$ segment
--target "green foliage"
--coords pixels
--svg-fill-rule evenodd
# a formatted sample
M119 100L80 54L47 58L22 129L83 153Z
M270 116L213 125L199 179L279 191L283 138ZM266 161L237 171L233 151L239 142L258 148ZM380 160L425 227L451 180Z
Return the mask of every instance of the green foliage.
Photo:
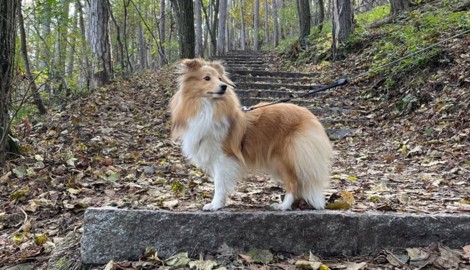
M387 70L392 75L387 78L385 85L388 87L394 87L395 83L393 77L428 66L431 63L440 55L441 49L438 47L422 52L417 55L400 61L390 67L383 67L381 66L409 54L414 53L441 40L443 35L451 28L459 28L470 24L470 15L461 12L457 13L448 10L436 10L429 12L411 11L405 20L388 24L378 29L374 35L384 37L372 42L370 52L373 55L370 67L375 73L382 73ZM363 32L361 39L367 38L368 34Z
M356 19L357 22L359 27L363 27L372 23L380 20L384 18L390 14L390 7L389 5L386 5L382 6L378 6L367 12L362 13L358 13L355 19Z

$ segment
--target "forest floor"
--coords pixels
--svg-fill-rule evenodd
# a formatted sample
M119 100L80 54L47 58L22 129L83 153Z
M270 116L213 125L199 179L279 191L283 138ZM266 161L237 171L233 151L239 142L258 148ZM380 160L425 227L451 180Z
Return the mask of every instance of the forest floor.
M211 198L214 186L202 172L188 163L182 156L178 145L169 139L169 115L167 111L168 100L177 88L173 66L158 71L116 81L108 87L99 89L88 95L69 102L62 110L51 111L47 117L23 120L16 131L25 154L7 163L0 178L0 264L7 269L46 269L47 265L64 264L70 269L80 265L79 243L83 222L83 213L86 208L109 206L132 209L168 209L174 211L199 211ZM456 215L470 213L470 79L470 37L466 36L444 45L443 52L432 66L426 67L421 74L428 76L418 90L412 90L420 102L404 100L404 95L389 95L386 100L379 93L383 77L379 76L355 81L350 85L311 97L319 104L334 103L352 112L335 116L339 122L346 123L356 131L352 134L333 141L335 157L330 188L327 193L330 206L343 198L347 207L339 207L338 211L389 211L426 214L445 213ZM242 182L231 196L227 211L253 210L265 211L271 203L281 199L284 189L262 175L255 175ZM414 268L419 266L403 264L401 254L386 250L364 257L323 258L320 263L332 269L375 269ZM224 264L218 261L217 253L205 256L206 263L217 261L219 266L255 269L293 269L299 261L320 261L313 254L302 256L289 256L277 253L267 265L255 261L247 253L233 251L235 255L231 261ZM437 244L407 252L426 258L429 269L444 269L457 266L470 268L470 245L454 251ZM369 60L361 54L351 54L346 60L331 63L328 68L312 65L304 67L301 71L321 73L314 79L320 85L347 74L354 74ZM155 267L172 269L168 260L165 266L153 256L139 262L122 262L109 264L106 269L151 269ZM401 77L400 88L412 83L416 77ZM311 211L301 204L300 210ZM274 59L278 63L284 59Z

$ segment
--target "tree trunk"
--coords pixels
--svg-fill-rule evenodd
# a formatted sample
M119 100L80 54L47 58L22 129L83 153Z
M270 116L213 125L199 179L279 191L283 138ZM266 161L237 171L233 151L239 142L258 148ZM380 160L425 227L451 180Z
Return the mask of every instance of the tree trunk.
M217 16L217 12L215 12L219 10L220 2L220 0L216 0L214 1L210 1L213 2L212 8L210 10L211 15L210 15L213 19L212 27L211 44L211 56L216 55L217 49L217 40L218 24L218 20L219 16Z
M332 0L333 30L332 32L333 36L333 42L332 46L333 52L333 57L336 58L337 52L341 44L345 42L349 36L353 31L353 14L352 5L350 1L338 0Z
M310 34L310 23L311 21L309 0L296 0L298 12L299 20L299 27L300 31L299 35L299 39L301 47L304 48L307 46L307 41L308 37Z
M91 36L91 45L93 53L97 59L94 70L95 70L91 83L91 89L95 89L104 85L109 84L113 73L112 69L110 41L109 36L109 11L108 0L91 0L91 18L90 22Z
M160 43L165 45L165 36L166 18L166 14L165 12L166 6L165 4L166 0L161 0L160 3L160 8L159 15L160 19L159 24L159 35ZM161 67L166 64L165 55L165 49L164 45L161 45L159 49L158 62L158 66Z
M18 18L19 22L20 36L21 44L20 44L22 56L24 63L26 75L27 78L30 83L30 87L31 89L34 102L38 109L39 113L43 115L47 113L47 111L43 103L36 84L33 76L31 71L28 54L26 44L26 36L24 22L21 5L21 1L18 1Z
M68 88L67 83L65 79L65 61L66 55L67 33L67 22L69 18L69 0L61 0L60 3L61 7L61 11L57 18L57 25L58 25L56 29L57 33L55 44L55 51L52 77L59 84L58 91Z
M49 78L52 77L50 65L51 61L51 51L49 47L46 42L51 32L51 7L49 3L45 1L44 6L44 14L42 15L41 26L41 31L42 39L44 43L41 47L40 52L41 55L39 65L41 71L42 69ZM44 89L46 93L50 93L51 88L50 87L50 81L46 80L44 84Z
M227 4L227 0L220 0L218 14L219 17L218 22L217 43L217 47L216 54L218 55L222 55L224 54L226 49L225 45L226 31Z
M244 4L243 0L240 0L240 22L241 26L240 31L240 46L241 50L245 50L246 40L245 35L245 31L244 14Z
M67 66L66 77L69 79L71 79L73 75L74 71L75 58L76 48L76 35L73 33L77 30L78 13L77 9L75 9L73 21L72 26L69 33L70 39L70 48L67 62Z
M17 0L3 0L0 6L0 64L0 141L0 166L3 166L6 160L7 154L7 143L9 136L9 112L8 114L10 96L12 89L12 84L14 73L15 46L16 38L16 9Z
M128 73L131 74L133 73L133 67L132 62L130 58L128 41L127 32L128 8L130 4L130 0L123 0L123 9L124 13L123 24L123 35L124 45L126 57L127 65L126 63Z
M202 18L201 9L202 11L201 5L201 1L199 0L195 0L194 10L195 16L195 53L196 57L203 57L203 48L202 29Z
M226 17L226 21L225 32L226 30L225 37L225 44L224 46L225 50L223 51L227 52L231 50L231 42L230 44L231 39L230 20L229 21L230 17L228 11L232 9L232 2L231 0L227 0L227 8Z
M319 9L318 20L318 31L321 32L323 28L323 24L325 20L325 10L324 1L322 0L317 0L317 4Z
M392 11L390 11L392 15L395 15L401 12L401 11L408 10L410 7L411 6L409 0L390 0L391 10Z
M115 26L116 30L116 39L118 47L117 57L119 62L121 66L122 71L121 71L124 78L125 78L129 75L124 53L124 46L121 39L121 30L119 25L113 14L112 10L110 8L109 12L110 16ZM108 6L111 6L110 1L108 0Z
M264 28L264 42L265 44L269 44L269 24L269 9L268 0L264 0L264 9L265 15Z
M193 1L183 0L171 0L172 5L176 16L177 22L177 28L179 39L180 58L195 58L195 40L194 17L194 12Z
M139 53L139 58L140 70L144 70L147 69L147 46L146 41L144 36L144 32L142 28L142 24L140 23L139 22L138 29L138 33Z
M254 3L254 29L253 34L254 46L254 50L257 51L260 49L259 40L259 11L260 7L259 4L259 0L255 0Z
M279 43L280 39L279 25L278 10L277 0L273 0L272 6L273 14L273 43L274 47L277 47Z
M78 9L79 21L79 25L81 36L80 38L81 42L81 58L82 64L84 67L81 71L81 76L83 81L87 88L90 86L91 72L91 66L88 54L89 54L89 48L86 40L86 36L85 23L83 15L83 8L81 4L80 0L76 1L77 5L76 8Z

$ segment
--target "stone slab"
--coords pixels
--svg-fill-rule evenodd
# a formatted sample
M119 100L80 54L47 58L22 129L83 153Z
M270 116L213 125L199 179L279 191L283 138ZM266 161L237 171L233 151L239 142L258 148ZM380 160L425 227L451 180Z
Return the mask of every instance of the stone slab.
M81 244L82 261L86 264L104 264L111 260L137 260L148 246L156 247L159 256L166 257L181 251L185 251L194 254L215 252L224 243L231 247L245 250L251 248L269 249L273 252L287 252L297 254L308 254L309 249L319 256L354 255L367 254L387 248L426 246L433 242L439 242L455 248L470 244L470 215L421 215L390 213L358 213L334 211L293 211L281 212L271 211L249 212L179 212L140 210L128 210L104 208L90 208L85 212L84 233Z

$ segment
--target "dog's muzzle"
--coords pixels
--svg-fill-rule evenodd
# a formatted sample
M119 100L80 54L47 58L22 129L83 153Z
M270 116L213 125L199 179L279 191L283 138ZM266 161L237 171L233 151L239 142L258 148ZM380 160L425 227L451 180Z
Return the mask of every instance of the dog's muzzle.
M218 96L224 95L226 91L227 87L227 85L226 84L222 84L218 87L220 87L219 91L215 92L209 92L210 94Z

